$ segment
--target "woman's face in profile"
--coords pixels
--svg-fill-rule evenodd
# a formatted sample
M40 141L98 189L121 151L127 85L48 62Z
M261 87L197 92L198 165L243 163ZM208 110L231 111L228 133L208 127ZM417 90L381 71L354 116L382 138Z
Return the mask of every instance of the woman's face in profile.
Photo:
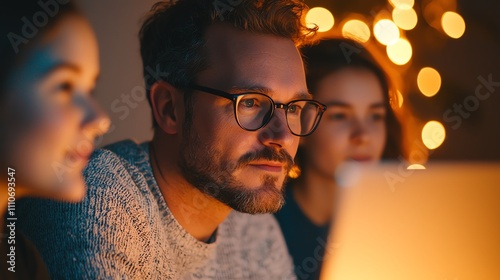
M317 100L327 105L328 107L316 131L310 136L304 138L302 144L306 149L306 163L309 168L313 168L327 176L332 176L337 168L342 162L349 161L374 162L381 159L386 140L386 109L383 89L376 75L370 71L363 68L354 68L350 67L334 72L327 76L319 82L317 89L313 94Z
M98 107L91 95L99 72L98 51L96 39L88 23L81 16L67 15L41 37L18 66L17 65L7 85L6 97L7 117L6 124L2 126L2 135L7 140L3 144L5 164L16 170L16 182L19 190L22 186L22 192L27 194L66 200L79 200L85 195L85 186L81 174L93 149L94 137L107 131L110 121Z

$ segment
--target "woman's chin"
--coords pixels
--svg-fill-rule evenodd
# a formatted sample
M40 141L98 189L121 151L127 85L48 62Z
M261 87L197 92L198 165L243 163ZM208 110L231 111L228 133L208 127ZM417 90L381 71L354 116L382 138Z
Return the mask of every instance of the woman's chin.
M70 202L77 202L82 201L86 194L86 186L82 175L73 178L64 180L61 184L59 188L54 191L53 199L65 201Z
M56 180L51 184L44 186L38 186L33 188L31 192L28 193L28 197L29 196L68 202L79 202L85 198L86 192L86 186L82 175L75 175L71 176L66 176L62 181Z

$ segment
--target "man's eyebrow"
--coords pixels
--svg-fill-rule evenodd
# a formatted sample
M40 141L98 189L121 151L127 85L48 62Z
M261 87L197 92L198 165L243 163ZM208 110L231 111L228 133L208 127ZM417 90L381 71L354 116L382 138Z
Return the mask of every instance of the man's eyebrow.
M295 95L294 99L313 99L312 93L311 95L310 93L306 91L307 92L300 92L296 94Z
M271 89L266 87L260 86L245 86L241 87L234 87L230 89L231 93L236 94L250 92L256 92L265 94L272 97L275 93L276 92ZM299 92L293 95L292 99L312 99L312 96L309 92L305 91L303 92Z

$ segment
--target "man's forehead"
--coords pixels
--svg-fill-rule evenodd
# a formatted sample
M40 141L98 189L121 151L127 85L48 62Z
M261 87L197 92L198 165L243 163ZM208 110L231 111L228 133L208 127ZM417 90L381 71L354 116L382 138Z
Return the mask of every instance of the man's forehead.
M285 65L292 70L296 70L296 68L303 68L302 59L300 54L297 48L291 39L285 38L270 34L263 34L241 30L224 23L217 23L209 27L205 34L205 51L207 55L208 65L237 68L248 66L253 66L257 64L262 67L271 68L279 68Z
M272 98L277 97L280 95L277 91L271 88L264 85L254 84L244 84L243 84L230 88L229 91L234 94L253 92L261 93L269 96ZM294 99L311 99L312 95L307 91L303 90L299 90L294 92L288 92L289 98Z
M255 90L281 100L288 100L292 97L308 97L304 70L300 54L292 40L269 34L260 34L243 31L229 25L219 23L210 27L205 34L207 58L207 69L198 75L198 82L202 84L225 90L241 92L247 90Z
M256 33L238 29L226 23L217 23L210 26L207 30L205 34L206 45L209 53L216 56L230 57L232 54L263 55L261 56L272 55L279 55L283 57L283 59L291 59L290 55L292 52L294 56L299 57L298 51L291 39L281 37L271 34ZM284 52L285 48L289 52Z

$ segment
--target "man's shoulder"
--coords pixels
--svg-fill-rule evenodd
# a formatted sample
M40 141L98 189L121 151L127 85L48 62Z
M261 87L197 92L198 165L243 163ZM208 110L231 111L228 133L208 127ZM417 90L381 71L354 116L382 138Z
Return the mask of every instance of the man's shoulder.
M128 173L137 172L148 173L151 169L149 162L149 158L148 143L138 144L130 140L122 140L124 141L117 142L96 150L92 155L87 166L84 171L84 175L87 180L91 177L97 175L103 175L112 173L115 174L124 172Z
M89 161L88 168L95 168L103 165L103 163L107 165L117 164L121 162L126 162L133 165L137 164L138 160L149 160L149 152L147 149L149 143L138 144L131 140L123 140L106 146L102 148L95 150L91 157Z
M149 164L149 157L147 147L148 143L138 144L130 140L125 140L107 146L97 150L93 153L86 168L83 173L88 189L87 195L93 199L98 199L102 196L105 200L116 199L123 199L125 195L129 199L137 200L147 204L152 203L153 196L144 194L151 194L150 185L154 181L151 168Z
M109 144L100 149L101 150L107 150L125 158L132 157L130 156L135 156L141 153L148 152L147 150L149 143L150 142L146 142L139 144L133 140L127 139L128 140L124 140Z

